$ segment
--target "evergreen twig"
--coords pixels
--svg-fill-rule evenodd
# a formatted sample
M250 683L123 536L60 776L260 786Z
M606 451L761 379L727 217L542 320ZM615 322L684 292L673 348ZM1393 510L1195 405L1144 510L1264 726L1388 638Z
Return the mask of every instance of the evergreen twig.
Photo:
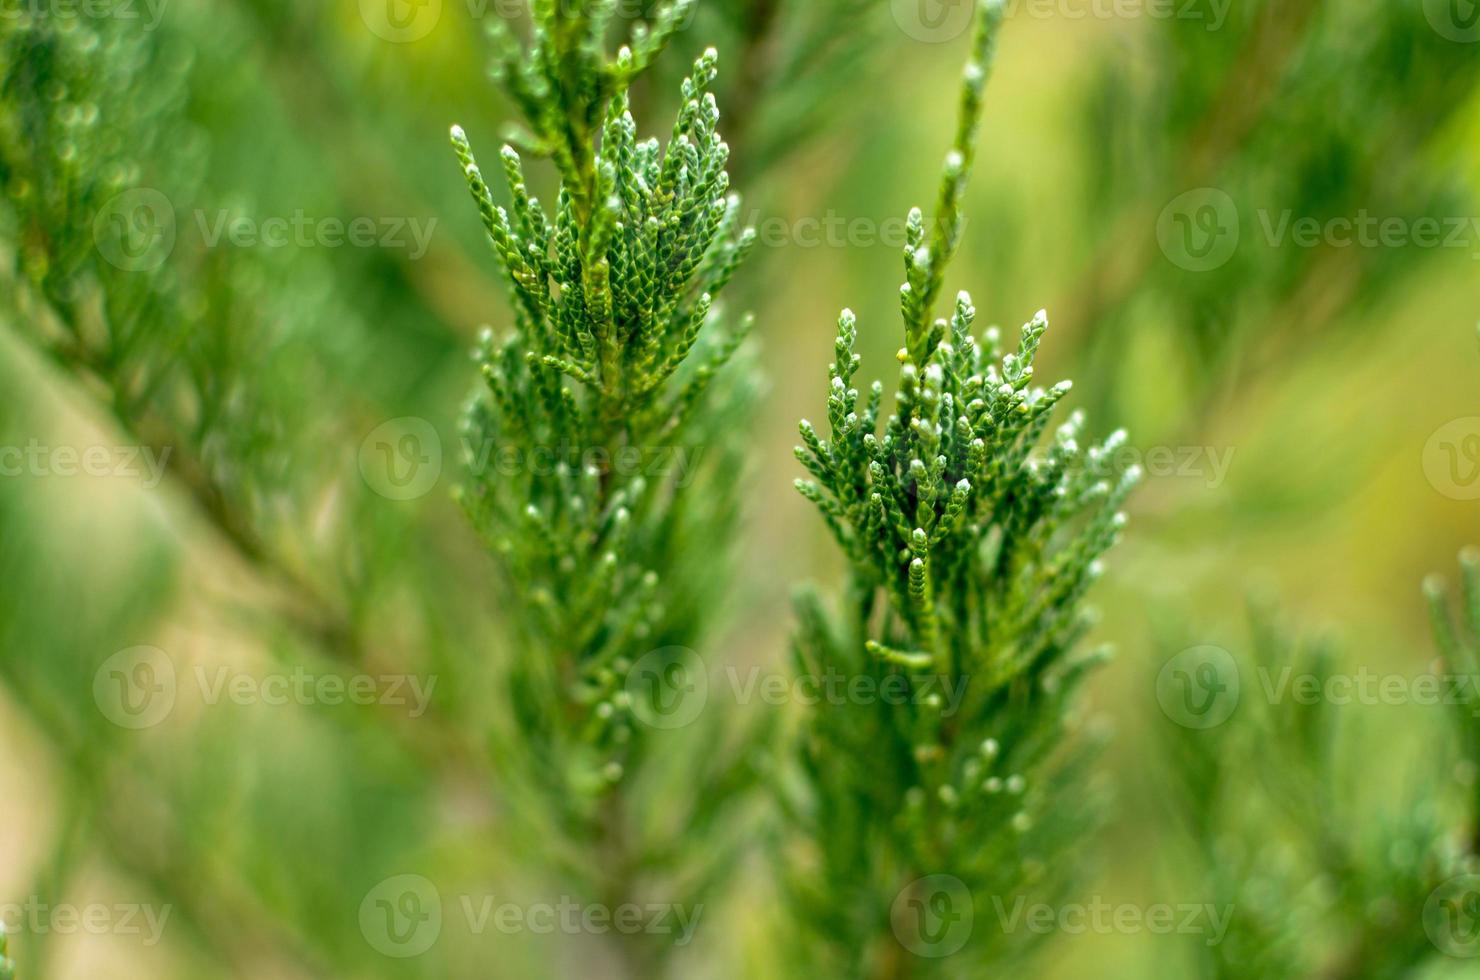
M1074 653L1090 622L1081 602L1125 521L1119 510L1138 472L1117 472L1112 457L1124 434L1086 446L1083 418L1075 412L1039 445L1069 384L1034 386L1034 363L1048 320L1038 313L1005 352L996 328L974 335L975 308L966 292L958 296L949 321L932 313L960 235L962 200L981 117L983 88L1003 13L1002 3L984 0L964 77L956 139L947 157L931 235L918 208L910 213L901 304L905 334L894 412L881 420L884 389L877 381L862 399L854 384L858 327L851 311L840 316L828 403L829 440L804 420L797 455L812 476L796 485L818 507L850 566L843 615L835 622L811 593L800 595L796 669L809 676L837 670L909 691L900 705L851 704L811 711L799 746L806 789L790 809L800 815L797 832L812 856L791 887L793 908L826 962L850 975L889 976L976 971L1003 960L1011 947L982 927L961 956L932 961L890 925L895 902L918 878L948 874L985 914L987 896L1015 896L1053 874L1054 856L1083 826L1083 793L1068 786L1074 767L1062 749L1071 695L1100 655Z
M656 762L645 677L690 669L718 609L738 502L733 470L742 462L737 440L754 383L730 365L749 329L749 317L734 319L722 308L721 293L756 240L753 231L739 227L739 198L731 194L713 84L719 56L710 48L692 65L669 142L638 138L627 87L653 61L689 10L687 0L663 8L610 59L602 48L612 4L571 5L537 0L527 43L495 25L495 74L525 114L534 151L551 159L560 181L553 210L530 191L520 153L505 145L499 163L513 207L498 205L461 127L452 128L453 145L513 299L515 329L503 336L485 332L477 357L484 379L465 416L469 477L461 499L502 571L515 650L509 666L514 728L505 783L514 787L537 845L604 903L621 904L656 878L686 895L728 858L718 842L686 854L680 842L657 840L644 823L640 776ZM733 774L744 766L744 749L693 756L692 795L664 802L692 815L714 811L745 782ZM626 943L629 972L647 977L666 954L651 935Z

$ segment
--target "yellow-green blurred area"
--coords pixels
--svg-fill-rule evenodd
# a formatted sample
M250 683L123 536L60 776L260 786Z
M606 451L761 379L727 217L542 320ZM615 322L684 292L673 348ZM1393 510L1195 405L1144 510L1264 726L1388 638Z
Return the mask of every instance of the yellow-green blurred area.
M499 678L505 652L486 553L451 496L459 478L458 413L477 378L468 354L479 328L510 329L506 294L446 136L458 122L489 165L519 115L487 77L482 18L524 18L513 0L138 0L92 16L61 0L3 0L8 59L36 54L12 42L25 22L99 36L73 49L100 59L118 34L144 45L128 85L157 93L178 124L138 147L131 181L169 199L176 241L169 263L194 313L224 337L218 358L245 368L213 390L239 439L191 439L215 428L204 403L162 404L136 369L74 356L53 324L56 304L96 302L37 290L46 234L0 223L0 465L0 895L20 978L618 976L599 936L471 927L466 903L558 901L560 888L528 870L501 825L500 759L488 749L511 725ZM969 290L982 320L1009 331L1048 308L1039 382L1069 379L1097 437L1124 426L1147 474L1094 598L1116 655L1088 690L1085 726L1114 734L1097 764L1116 791L1106 830L1084 848L1077 900L1136 906L1213 902L1181 850L1156 675L1179 649L1215 644L1245 663L1244 698L1265 698L1245 623L1251 595L1272 603L1295 632L1328 634L1342 670L1417 677L1436 656L1419 583L1480 537L1480 33L1464 0L1153 2L1010 2L970 190L964 239L946 288ZM966 41L960 0L706 0L633 95L640 135L666 138L682 73L709 44L719 48L721 129L733 145L732 181L762 242L727 299L755 312L757 358L769 386L749 434L745 533L715 664L786 670L791 588L808 579L835 586L843 568L822 521L792 487L797 419L823 417L838 310L857 311L865 380L893 381L900 338L901 218L916 204L929 213L953 126ZM1380 829L1426 788L1451 707L1406 703L1338 707L1345 808L1320 818ZM777 977L776 903L763 852L772 827L762 803L753 812L755 849L678 961L684 977ZM1054 933L1025 976L1190 977L1197 936L1123 928ZM411 872L436 880L444 911L436 945L416 957L387 956L372 939L376 888ZM435 678L428 700L358 705L322 695L234 699L218 680L293 675ZM376 481L369 435L392 419L425 420L441 440L435 483L410 496ZM167 717L141 721L108 699L114 670L159 683L168 667L176 685ZM65 906L105 910L95 928L22 912ZM98 213L57 200L57 220L88 240ZM118 925L124 905L168 915L158 935ZM78 106L79 146L121 118ZM7 214L39 190L36 178L7 171ZM165 363L196 336L188 323L153 355ZM549 165L526 161L542 197L554 193ZM1425 976L1463 975L1463 961L1441 959ZM359 245L327 225L374 227ZM236 291L229 307L206 294L220 280ZM977 928L997 928L997 910L979 909Z

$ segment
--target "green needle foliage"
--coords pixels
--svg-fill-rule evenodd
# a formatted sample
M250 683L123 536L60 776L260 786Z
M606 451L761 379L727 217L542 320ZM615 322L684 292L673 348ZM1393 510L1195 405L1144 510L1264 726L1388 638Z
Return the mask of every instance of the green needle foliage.
M905 337L894 411L881 421L884 387L876 381L864 397L851 385L859 363L855 317L845 310L840 319L828 404L831 439L825 440L804 420L797 455L813 476L797 488L818 507L850 564L844 608L836 621L810 593L799 599L798 669L805 675L870 676L881 698L811 711L800 742L805 789L791 805L808 855L790 884L797 919L826 950L821 959L843 976L974 973L1003 959L1012 945L979 922L964 953L934 960L946 950L907 949L911 925L900 920L896 900L915 878L946 874L962 885L983 918L993 896L1009 900L1050 875L1059 847L1082 831L1085 805L1064 740L1071 696L1096 657L1073 652L1091 622L1081 602L1125 520L1118 510L1138 474L1116 472L1112 461L1120 432L1099 446L1085 444L1083 417L1071 415L1045 440L1054 409L1070 389L1066 382L1047 389L1033 385L1034 361L1048 322L1042 312L1023 328L1016 344L1004 351L997 330L972 333L976 310L963 292L949 321L931 314L962 227L961 202L973 155L987 71L1003 5L983 1L964 82L956 142L946 162L931 236L919 210L911 211L901 301Z
M187 114L195 49L167 30L157 39L112 20L22 15L0 19L0 183L6 190L0 221L2 299L29 340L60 368L87 381L125 432L157 453L170 452L170 466L213 523L256 562L268 548L284 492L310 470L291 457L291 435L302 428L302 390L325 383L316 368L323 352L304 327L320 318L352 322L331 291L309 277L318 267L306 263L298 269L188 240L191 222L183 206L209 200L209 148Z
M1000 5L983 4L940 198L910 218L897 385L860 384L860 323L843 314L823 425L803 427L804 492L836 537L848 579L833 598L800 597L796 669L852 700L806 708L774 801L749 795L760 737L693 695L724 617L740 500L788 490L748 481L742 444L756 390L732 277L754 245L729 184L767 189L799 219L832 205L866 214L892 167L847 168L854 150L891 165L902 146L857 85L885 60L929 58L903 16L945 14L951 3L863 0L538 0L492 29L501 98L472 83L458 3L412 5L431 33L399 44L377 34L373 6L261 0L103 4L0 0L0 727L18 762L3 821L29 826L13 889L53 908L78 893L172 912L155 959L173 976L1027 976L1036 930L1007 924L1022 900L1064 906L1077 851L1100 810L1074 693L1100 654L1082 652L1091 587L1133 477L1039 377L1045 318L1000 336L945 279L957 247ZM1095 368L1075 402L1192 435L1219 399L1276 364L1335 395L1424 348L1401 332L1445 320L1454 290L1400 290L1451 250L1294 245L1294 221L1466 216L1480 60L1437 19L1469 16L1459 0L1249 0L1212 25L1183 15L1071 28L1076 46L1108 41L1107 69L1055 74L1041 104L1087 106L1050 139L1082 148L1006 196L1034 203L1032 240L1068 231L1072 286L1054 332ZM1465 971L1480 868L1480 696L1471 680L1404 749L1363 731L1384 712L1263 699L1247 674L1242 704L1207 732L1166 725L1177 765L1145 766L1186 823L1173 872L1199 887L1159 896L1233 909L1226 935L1091 938L1075 952L1144 951L1164 974L1260 980L1442 977ZM438 488L391 500L374 475L385 419L421 419L445 440L463 397L471 310L501 310L476 355L484 375L466 412L465 517ZM669 933L542 934L506 935L500 907L558 897L612 920L626 904L682 906L700 930L692 955ZM1203 187L1229 196L1243 240L1213 269L1180 266L1157 218L1174 196ZM178 701L153 728L123 727L109 704L116 653L157 643L174 665ZM0 931L0 980L39 977L135 942L121 929L108 939ZM1429 587L1446 675L1480 675L1480 555L1464 554L1459 607ZM787 330L797 269L866 270L868 256L818 260L799 236L773 250L779 275L748 278L763 322ZM781 838L780 907L714 901L752 835ZM979 239L978 293L1066 276L1014 234ZM1342 679L1336 656L1256 619L1251 662L1325 683ZM524 117L477 165L462 133L453 140L477 207L467 210L440 138L424 138L430 105L479 134ZM467 219L417 252L329 230L451 213ZM59 450L148 450L159 482L65 473ZM1282 465L1279 493L1242 487L1214 523L1233 533L1262 527L1301 490ZM327 682L300 704L236 695L238 673L263 681L303 672ZM1212 561L1166 523L1147 555L1193 571ZM1381 343L1319 365L1298 358L1359 327ZM427 877L441 903L412 908L382 887L410 873ZM314 238L271 246L266 221L302 214ZM1406 495L1369 498L1428 519L1454 503ZM362 676L386 682L375 705L334 697ZM930 73L901 73L901 102L929 100ZM1290 557L1268 533L1240 558ZM1169 492L1147 515L1192 514ZM1163 599L1159 576L1143 575L1146 605ZM425 714L393 701L426 690ZM1141 855L1113 866L1139 880ZM1416 316L1379 315L1400 299Z
M1424 935L1424 899L1456 862L1432 793L1442 778L1438 765L1423 778L1431 781L1375 822L1381 833L1371 836L1332 815L1370 811L1383 803L1364 795L1362 775L1370 772L1376 747L1360 752L1370 735L1345 724L1344 709L1325 698L1295 698L1292 686L1300 682L1326 691L1343 664L1328 641L1296 639L1268 609L1256 606L1250 613L1251 654L1239 661L1242 679L1236 707L1228 721L1205 730L1185 728L1169 719L1160 720L1170 763L1159 770L1171 777L1165 797L1177 803L1182 851L1168 846L1167 854L1183 854L1199 873L1183 885L1186 900L1215 906L1228 922L1223 935L1199 931L1181 942L1190 976L1211 978L1400 977L1438 952ZM1265 696L1283 682L1284 697Z
M1229 720L1204 730L1163 722L1171 791L1182 825L1181 841L1201 877L1188 897L1230 911L1227 933L1217 943L1200 934L1186 943L1191 976L1213 978L1323 977L1332 980L1377 980L1424 975L1429 967L1477 952L1471 895L1480 869L1480 745L1475 678L1480 677L1480 554L1468 548L1461 556L1462 581L1459 624L1454 619L1444 585L1435 577L1425 583L1440 659L1432 666L1432 693L1419 700L1421 676L1413 679L1414 710L1443 712L1416 743L1417 763L1405 764L1392 738L1371 727L1353 695L1347 668L1329 641L1297 639L1266 606L1255 605L1249 615L1250 655L1237 661L1242 678ZM1373 773L1406 772L1400 787L1374 784ZM1363 814L1361 822L1341 819L1341 814Z
M629 107L628 84L651 62L685 14L686 3L665 10L610 61L601 51L612 5L538 2L528 48L495 31L500 48L495 71L528 118L534 147L552 160L561 182L552 215L528 189L520 156L506 145L500 159L513 210L497 205L460 127L452 141L513 298L515 329L502 338L486 333L478 355L484 380L465 417L470 471L463 502L504 572L506 608L519 645L511 664L511 702L518 728L510 759L527 760L536 809L541 844L585 855L570 868L598 892L625 898L645 864L674 863L668 851L682 841L634 843L636 803L620 789L651 756L651 677L689 668L720 603L727 543L734 539L739 436L753 387L743 372L725 371L749 328L748 317L727 327L718 298L755 239L737 226L740 199L730 194L714 96L717 54L707 50L682 84L682 103L668 143L640 139ZM687 818L689 845L726 798L734 763L709 752L686 778L690 807L668 805L662 824ZM708 842L706 864L723 850Z
M0 675L58 761L58 827L87 828L52 834L30 894L65 893L81 865L103 858L136 883L138 899L172 905L171 925L195 977L254 973L251 947L322 964L331 951L343 968L373 956L354 922L322 910L351 907L423 837L406 820L427 772L461 764L442 725L369 724L345 711L255 723L247 712L211 710L176 741L148 743L130 738L99 709L91 678L121 648L166 633L183 585L194 586L192 604L231 621L231 645L316 672L339 674L369 656L386 665L384 623L420 634L402 647L423 654L452 646L418 627L406 607L430 611L445 590L446 561L407 561L434 541L354 475L353 446L386 410L362 404L374 394L365 372L352 371L370 345L341 291L344 267L302 248L272 252L205 241L190 210L251 194L227 184L234 137L266 156L283 137L249 63L235 60L240 34L226 9L173 8L153 31L125 16L71 16L42 4L0 15L0 384L0 446L59 440L77 413L104 439L159 461L159 485L88 492L96 526L65 517L66 479L5 478L0 503ZM394 566L396 596L435 568L435 587L392 613L374 586ZM56 959L56 932L29 935L17 955L29 976ZM303 170L273 165L263 177L307 204ZM350 826L330 798L349 811L379 813L373 826ZM436 627L456 634L458 618L440 607ZM221 589L202 587L202 569L233 584ZM120 562L100 561L92 547L103 541ZM409 765L402 753L413 746L424 765Z

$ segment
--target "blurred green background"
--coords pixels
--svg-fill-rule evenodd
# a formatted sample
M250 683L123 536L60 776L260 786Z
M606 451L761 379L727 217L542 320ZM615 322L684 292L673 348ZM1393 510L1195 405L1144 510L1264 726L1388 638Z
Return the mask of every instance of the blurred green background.
M532 902L559 893L525 871L499 828L498 766L500 610L491 606L487 560L449 494L459 475L457 414L475 379L468 352L480 326L508 327L506 301L445 135L455 121L488 153L516 116L486 77L481 18L523 15L510 0L135 0L89 14L61 0L0 0L3 6L0 446L168 448L159 480L113 465L106 476L64 475L61 464L0 476L0 902L169 905L161 943L134 934L14 930L20 977L604 976L610 965L592 937L476 934L455 922L453 894ZM1092 685L1088 723L1114 732L1100 768L1117 791L1109 827L1088 849L1085 892L1115 903L1204 901L1170 843L1180 822L1166 793L1156 672L1176 649L1206 642L1244 653L1246 597L1271 596L1294 624L1330 633L1347 668L1416 675L1434 659L1418 582L1480 536L1474 502L1480 498L1480 32L1465 1L1019 2L1008 7L961 252L947 287L969 289L983 318L1011 330L1045 306L1052 322L1039 365L1069 379L1095 433L1125 427L1149 474L1096 600L1119 656ZM796 419L820 416L838 309L858 312L866 378L889 376L898 338L899 218L930 201L952 128L968 5L925 0L700 0L698 12L635 96L640 131L665 136L678 77L706 45L720 48L722 130L736 150L732 175L762 242L733 289L757 317L757 357L770 386L753 429L747 524L720 664L784 664L792 585L841 572L821 523L791 487ZM185 680L197 668L265 676L297 666L437 678L432 707L205 703ZM1380 821L1439 726L1433 706L1352 707L1344 717L1362 790L1343 819ZM692 976L774 976L771 890L758 857L706 918L682 969ZM361 930L361 903L380 882L413 869L436 877L449 910L436 949L412 960L384 957ZM1187 977L1186 936L1138 933L1056 936L1032 974ZM138 731L115 724L94 685L118 653L143 646L163 650L183 680L170 717ZM174 246L148 286L100 249L95 223L138 187L162 194L172 210ZM442 445L436 482L403 501L362 450L379 425L408 416L431 424ZM144 335L99 346L84 343L100 291L123 308L150 310ZM211 240L226 215L261 223L302 214L313 234L303 241ZM374 244L329 243L325 222L372 219Z

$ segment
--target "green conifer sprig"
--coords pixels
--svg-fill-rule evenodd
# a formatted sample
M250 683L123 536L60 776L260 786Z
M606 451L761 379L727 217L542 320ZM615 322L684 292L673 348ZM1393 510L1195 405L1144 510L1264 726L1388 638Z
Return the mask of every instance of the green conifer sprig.
M697 617L682 627L674 619L683 612L659 598L659 584L674 570L679 552L699 525L724 525L734 516L733 497L686 483L696 474L652 471L680 469L691 450L707 470L728 447L745 386L715 386L746 334L748 317L724 333L717 298L755 241L754 231L737 229L739 199L728 193L727 148L717 131L718 109L708 87L715 77L717 54L707 50L682 85L683 102L669 143L638 139L625 85L653 56L681 11L671 9L608 64L595 48L610 4L601 4L580 31L555 4L537 4L531 54L522 62L507 53L503 76L529 116L562 176L553 220L528 190L518 152L506 145L500 156L514 204L512 213L495 202L461 128L453 128L453 144L513 297L516 329L501 340L486 331L478 358L486 382L467 411L466 431L475 461L480 449L516 450L524 461L552 455L554 466L526 465L512 478L475 470L464 501L526 599L526 627L549 649L571 657L573 695L608 739L631 726L618 694L632 656L661 643L693 640Z
M632 682L634 667L689 669L721 604L738 506L741 428L755 389L749 370L734 361L751 323L727 316L718 298L755 241L753 230L739 228L739 198L731 194L715 98L716 52L710 48L692 65L669 141L639 138L626 90L684 18L685 4L663 10L609 61L600 47L612 4L579 5L535 3L531 39L522 46L500 29L496 71L528 118L532 148L551 159L559 177L558 197L550 211L531 193L519 152L505 145L500 162L512 206L498 204L461 128L452 129L453 145L512 297L513 330L501 337L485 331L477 356L484 379L464 416L470 471L460 497L489 544L507 587L509 624L519 643L508 664L515 724L508 755L532 764L512 767L502 788L540 829L531 843L614 904L628 899L648 871L660 867L684 877L681 895L701 894L731 854L716 836L700 842L692 829L711 825L748 781L745 744L726 752L713 711L696 720L710 748L684 773L684 785L645 821L633 813L654 797L641 789L655 730L641 715L654 687ZM675 817L692 822L685 835L660 833Z
M890 904L911 880L931 874L951 874L974 895L1018 895L1083 823L1063 815L1084 808L1082 799L1063 805L1072 766L1061 750L1070 694L1097 657L1073 655L1090 622L1082 600L1125 521L1119 509L1139 473L1114 466L1118 432L1099 445L1086 444L1083 417L1075 412L1043 441L1068 382L1045 389L1034 385L1034 361L1048 323L1043 312L1023 327L1016 344L1004 350L996 328L973 334L976 311L968 294L960 293L950 319L932 319L932 306L960 237L961 202L980 119L985 76L1002 16L1002 3L983 0L965 77L956 142L946 161L932 238L918 209L910 213L901 303L906 335L893 413L883 418L884 387L876 381L864 397L853 385L858 366L856 318L844 310L829 375L828 440L804 420L797 455L812 476L796 485L818 508L850 562L847 610L836 624L810 592L799 597L798 669L805 674L871 675L879 685L902 684L911 694L898 705L860 704L812 711L801 743L807 791L791 806L819 863L793 884L801 916L854 974L895 975L904 952L890 931ZM985 929L972 943L972 969L993 954Z

